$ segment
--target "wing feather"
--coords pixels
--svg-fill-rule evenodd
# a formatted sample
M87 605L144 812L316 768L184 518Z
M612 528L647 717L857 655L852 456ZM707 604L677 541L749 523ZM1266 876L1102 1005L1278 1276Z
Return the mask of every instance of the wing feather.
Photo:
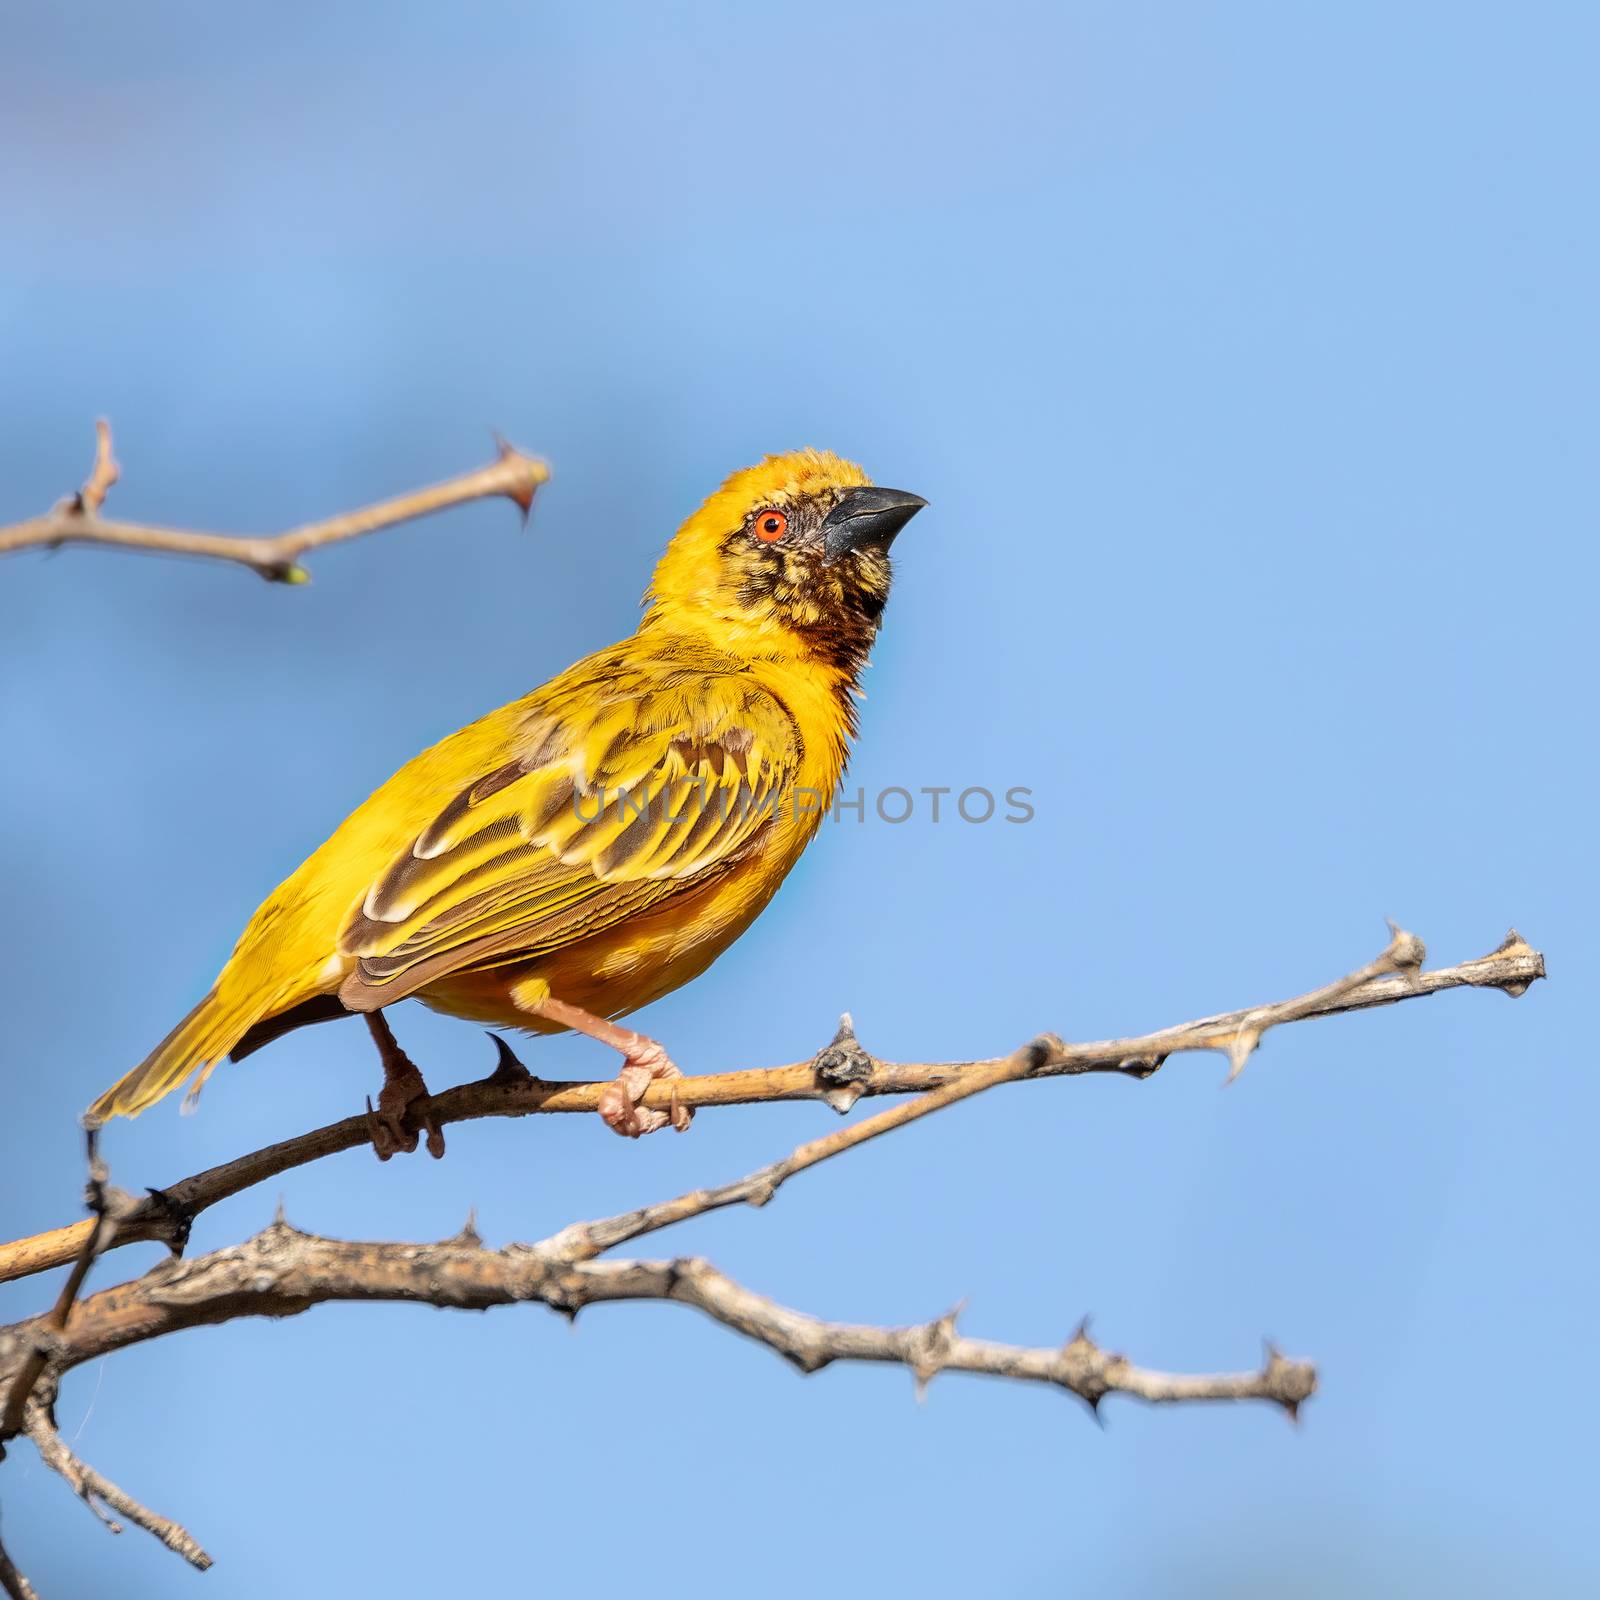
M595 699L586 715L561 707L532 719L520 740L522 753L456 792L373 884L342 934L341 949L357 961L339 992L345 1003L364 1009L392 1002L443 974L533 956L587 936L703 883L744 857L775 822L777 799L795 783L803 748L793 719L774 698L740 684L717 696L701 677L692 703L684 685L656 682L632 693L610 692Z

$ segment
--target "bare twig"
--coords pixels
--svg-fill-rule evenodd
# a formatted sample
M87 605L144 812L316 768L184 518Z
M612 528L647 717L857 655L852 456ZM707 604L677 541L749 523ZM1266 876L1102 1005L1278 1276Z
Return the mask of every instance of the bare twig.
M1146 1079L1172 1054L1190 1050L1216 1050L1237 1057L1240 1037L1256 1041L1273 1025L1384 1005L1462 987L1493 988L1515 997L1544 975L1544 958L1512 931L1496 951L1474 961L1426 972L1409 963L1421 947L1401 934L1377 961L1335 984L1275 1005L1236 1010L1140 1036L1070 1045L1048 1035L1037 1042L1024 1078L1110 1072ZM846 1026L832 1044L810 1060L773 1068L698 1075L650 1087L641 1104L668 1111L673 1094L688 1109L774 1101L822 1101L844 1113L861 1097L924 1092L966 1083L987 1088L990 1075L1016 1059L1009 1055L976 1062L896 1063L868 1054ZM109 1248L152 1240L181 1250L194 1216L222 1200L293 1168L370 1142L366 1118L357 1115L253 1152L153 1192L122 1215ZM604 1082L550 1082L529 1076L502 1044L500 1068L488 1078L437 1094L412 1109L436 1127L477 1118L595 1111ZM0 1246L0 1282L60 1266L74 1259L91 1225L80 1222Z
M307 582L309 575L299 561L307 552L480 499L503 496L514 501L527 516L535 491L549 479L548 467L500 440L498 459L494 463L443 482L353 511L302 525L273 536L240 536L153 526L106 519L99 514L109 490L121 474L113 458L109 425L97 421L97 453L94 467L84 487L42 516L0 529L0 556L27 548L55 548L67 543L85 543L216 559L247 566L265 579L294 584Z
M35 1444L44 1463L59 1474L113 1534L123 1532L122 1527L108 1512L113 1512L146 1531L202 1572L212 1565L212 1558L182 1526L151 1510L76 1456L61 1438L48 1407L36 1399L29 1404L25 1431Z
M85 1132L87 1172L86 1203L91 1215L71 1270L62 1285L53 1308L44 1316L42 1333L20 1365L9 1387L5 1389L5 1404L0 1410L0 1459L4 1459L4 1445L22 1431L30 1397L51 1358L53 1342L65 1328L94 1259L104 1249L116 1227L113 1199L108 1186L108 1173L98 1153L98 1130L89 1127Z
M111 488L119 481L121 473L120 466L114 458L110 425L106 418L96 419L96 456L90 475L74 499L67 503L75 515L92 517L98 514Z
M1037 1040L1010 1055L910 1101L801 1145L787 1157L767 1165L731 1184L691 1191L671 1200L601 1220L572 1224L546 1243L561 1260L588 1260L621 1243L715 1209L736 1204L765 1205L788 1178L838 1154L991 1087L1028 1076L1050 1048L1046 1040ZM856 1041L847 1015L830 1050L838 1051L846 1041Z
M1312 1364L1287 1359L1269 1345L1260 1371L1225 1374L1173 1374L1142 1368L1094 1344L1085 1321L1063 1347L1028 1348L962 1336L955 1330L959 1307L927 1323L893 1329L828 1322L786 1308L743 1287L701 1258L680 1258L669 1262L625 1261L587 1263L582 1289L588 1300L666 1298L697 1307L717 1321L775 1349L807 1374L840 1360L900 1364L912 1370L921 1391L939 1371L960 1371L1054 1384L1082 1398L1095 1410L1106 1394L1119 1393L1155 1404L1203 1401L1261 1399L1280 1405L1292 1419L1317 1385Z

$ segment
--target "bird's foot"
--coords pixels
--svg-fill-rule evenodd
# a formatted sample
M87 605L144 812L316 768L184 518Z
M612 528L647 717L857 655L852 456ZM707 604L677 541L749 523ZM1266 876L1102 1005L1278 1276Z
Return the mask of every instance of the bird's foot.
M384 1081L375 1110L369 1096L367 1103L367 1123L374 1150L380 1160L386 1161L399 1151L410 1153L416 1150L420 1136L412 1124L411 1109L430 1095L419 1069L401 1049L380 1013L370 1013L367 1020L380 1052L384 1070ZM426 1135L426 1148L435 1159L442 1157L446 1148L442 1130L426 1115L417 1119Z
M659 1042L550 995L544 980L536 980L516 999L521 1008L607 1045L622 1054L624 1064L616 1079L602 1090L596 1107L606 1124L623 1137L636 1138L670 1124L679 1132L688 1129L694 1113L680 1104L674 1089L668 1111L642 1107L639 1103L653 1081L677 1080L684 1076Z
M602 1118L613 1131L624 1137L637 1138L670 1124L679 1132L686 1130L692 1120L693 1112L680 1104L675 1090L667 1111L643 1107L639 1103L652 1082L677 1080L684 1076L659 1043L644 1036L634 1034L635 1043L624 1051L624 1065L615 1079L602 1090L597 1107Z

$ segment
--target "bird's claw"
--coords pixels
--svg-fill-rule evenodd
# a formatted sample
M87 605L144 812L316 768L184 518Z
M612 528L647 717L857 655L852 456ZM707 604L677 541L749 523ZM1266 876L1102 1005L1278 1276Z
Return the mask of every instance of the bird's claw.
M408 1116L415 1103L428 1097L427 1087L419 1071L408 1063L409 1071L402 1068L387 1075L375 1110L368 1096L366 1114L367 1126L375 1153L380 1161L387 1161L398 1152L412 1153L418 1148L419 1134L408 1122ZM426 1138L426 1148L435 1159L441 1158L446 1150L443 1132L432 1119L424 1115L418 1119Z
M636 1051L630 1052L616 1078L602 1090L597 1105L600 1116L612 1130L623 1137L637 1138L671 1124L679 1132L685 1131L692 1121L693 1111L681 1105L675 1088L668 1111L643 1107L639 1103L652 1082L677 1080L684 1075L658 1043L646 1039Z
M402 1146L403 1131L399 1136L375 1111L371 1097L366 1096L365 1118L369 1136L374 1152L380 1161L388 1161ZM415 1148L415 1136L412 1136L412 1148Z

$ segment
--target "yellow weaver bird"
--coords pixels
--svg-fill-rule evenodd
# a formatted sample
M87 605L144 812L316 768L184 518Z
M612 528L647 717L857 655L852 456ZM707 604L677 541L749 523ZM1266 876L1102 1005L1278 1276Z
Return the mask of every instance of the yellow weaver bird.
M780 454L733 475L677 531L655 569L637 632L425 750L378 789L257 910L211 990L144 1061L92 1104L90 1120L136 1114L187 1081L191 1098L224 1056L236 1060L296 1026L362 1012L381 1053L385 1081L371 1125L380 1157L417 1147L407 1111L428 1089L383 1019L382 1008L409 996L463 1019L546 1034L572 1028L620 1051L624 1066L601 1098L601 1116L628 1137L689 1120L638 1105L651 1080L681 1075L657 1041L611 1022L699 975L761 912L812 837L841 778L856 725L855 694L890 588L889 544L925 500L874 486L859 467L826 451ZM440 1130L428 1126L429 1150L442 1154Z

